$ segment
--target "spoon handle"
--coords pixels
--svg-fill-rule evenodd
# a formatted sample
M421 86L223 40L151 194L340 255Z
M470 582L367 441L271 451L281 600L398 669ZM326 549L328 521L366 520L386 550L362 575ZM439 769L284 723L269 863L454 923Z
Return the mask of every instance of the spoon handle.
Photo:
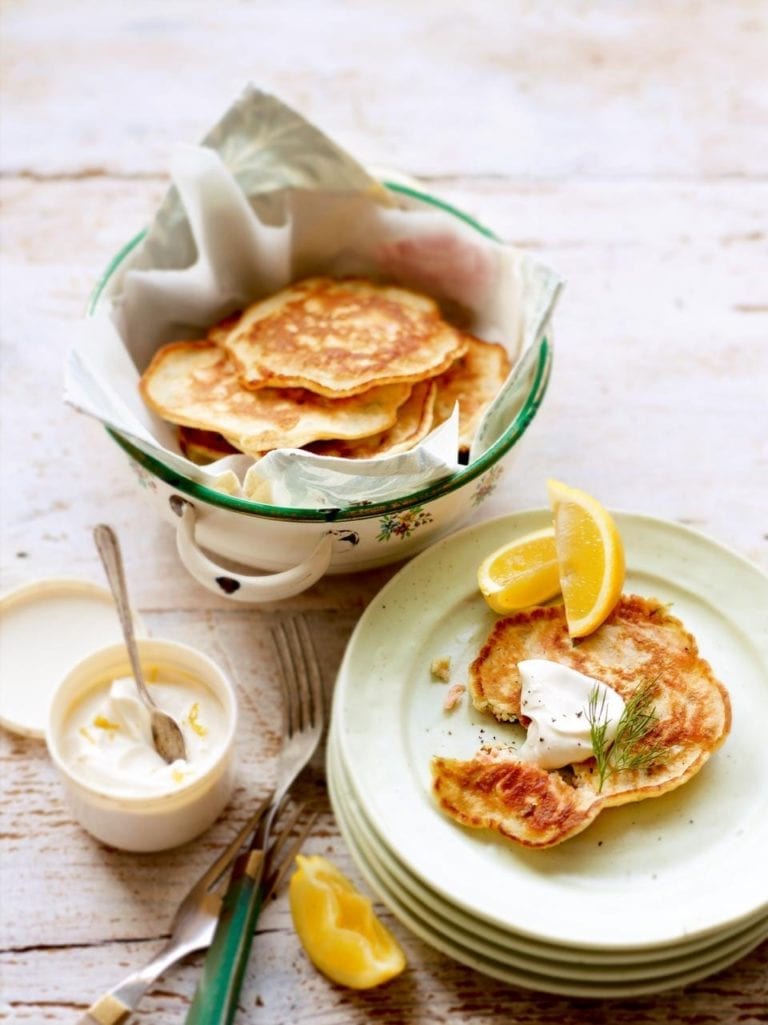
M155 704L146 687L135 638L132 614L128 598L121 552L117 536L111 527L106 524L100 524L95 527L93 532L95 543L102 561L115 602L122 627L125 641L133 672L137 685L144 698L151 706Z

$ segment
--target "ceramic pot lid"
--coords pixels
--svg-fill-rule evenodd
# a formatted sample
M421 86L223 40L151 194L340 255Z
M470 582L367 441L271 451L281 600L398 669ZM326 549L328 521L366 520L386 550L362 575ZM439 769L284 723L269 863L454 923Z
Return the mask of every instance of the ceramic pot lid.
M95 650L122 641L120 622L110 591L89 581L64 578L40 580L28 583L5 594L0 599L0 724L14 732L29 736L43 737L51 698L57 686L77 662ZM134 613L136 636L146 636L143 626Z

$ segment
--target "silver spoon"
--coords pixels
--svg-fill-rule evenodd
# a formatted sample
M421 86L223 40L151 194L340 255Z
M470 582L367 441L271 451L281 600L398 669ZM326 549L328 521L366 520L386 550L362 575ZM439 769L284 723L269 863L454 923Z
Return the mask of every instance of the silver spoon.
M140 697L150 713L153 742L158 754L168 763L186 757L184 740L179 725L170 715L157 707L146 686L135 639L132 616L128 598L120 546L115 532L107 524L99 524L94 529L94 539L101 558L118 612L127 649Z

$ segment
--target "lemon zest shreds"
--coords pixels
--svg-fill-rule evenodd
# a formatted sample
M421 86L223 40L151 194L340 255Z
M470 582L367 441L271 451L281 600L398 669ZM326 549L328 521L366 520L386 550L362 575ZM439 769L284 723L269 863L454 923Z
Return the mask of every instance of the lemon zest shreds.
M206 735L208 731L206 726L203 725L199 720L200 708L198 702L194 702L188 714L188 721L191 728L196 734L202 737Z
M94 716L92 721L94 726L103 730L115 731L120 729L120 725L117 723L110 720L102 715L98 714Z

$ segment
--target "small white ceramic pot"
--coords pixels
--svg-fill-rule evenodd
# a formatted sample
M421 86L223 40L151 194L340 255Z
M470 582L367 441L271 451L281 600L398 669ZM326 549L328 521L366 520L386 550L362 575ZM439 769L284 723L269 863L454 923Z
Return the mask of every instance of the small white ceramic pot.
M46 741L50 755L63 781L68 801L74 817L85 830L106 844L126 851L149 852L174 847L193 839L211 825L223 810L231 795L235 777L235 739L237 716L235 692L228 678L211 659L189 646L172 641L141 638L137 640L142 666L158 667L169 679L175 670L205 686L218 701L223 709L225 726L217 745L220 749L202 775L166 792L138 795L117 793L108 785L100 785L84 775L66 759L63 748L63 733L68 714L76 702L91 691L115 679L132 675L127 653L122 643L103 648L87 656L73 667L58 687L51 702L46 730Z

